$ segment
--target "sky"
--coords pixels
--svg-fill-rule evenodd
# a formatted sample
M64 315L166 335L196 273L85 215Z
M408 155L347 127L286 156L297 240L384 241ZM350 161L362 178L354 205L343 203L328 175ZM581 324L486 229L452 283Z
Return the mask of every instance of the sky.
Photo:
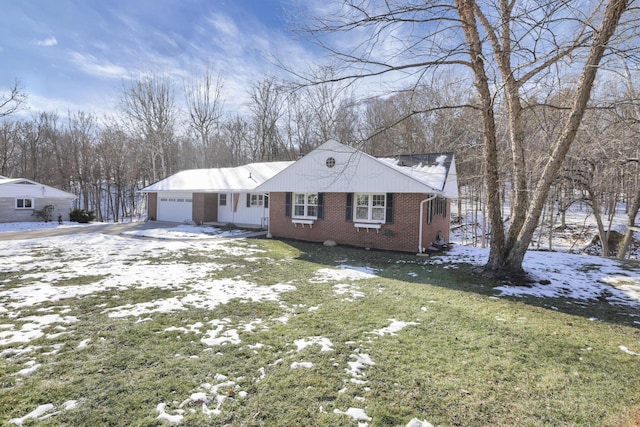
M274 57L293 66L310 64L318 59L320 53L309 44L303 42L290 30L300 25L301 16L313 9L316 0L123 0L96 1L66 0L47 1L43 0L0 0L0 91L6 91L17 79L29 96L29 110L20 114L28 115L42 111L52 111L61 114L79 111L101 114L112 110L122 95L124 85L143 74L152 73L171 77L181 89L183 80L201 76L207 66L224 79L225 106L238 109L246 99L246 90L249 83L265 76L282 74L283 70L275 65Z

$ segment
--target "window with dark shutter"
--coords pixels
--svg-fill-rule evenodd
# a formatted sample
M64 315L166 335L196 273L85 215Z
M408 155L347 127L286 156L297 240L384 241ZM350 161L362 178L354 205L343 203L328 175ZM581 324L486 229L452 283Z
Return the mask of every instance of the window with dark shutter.
M269 207L269 195L264 195L264 207L267 208Z
M287 192L286 194L285 192L285 216L289 218L291 217L292 205L292 194L291 192Z
M251 194L247 193L246 202L246 206L248 209L251 205Z
M324 193L318 193L318 197L317 214L317 219L323 219L324 197Z
M347 193L346 196L346 213L345 217L347 221L351 221L353 217L353 193Z
M386 196L386 223L388 224L393 223L393 193L387 193Z

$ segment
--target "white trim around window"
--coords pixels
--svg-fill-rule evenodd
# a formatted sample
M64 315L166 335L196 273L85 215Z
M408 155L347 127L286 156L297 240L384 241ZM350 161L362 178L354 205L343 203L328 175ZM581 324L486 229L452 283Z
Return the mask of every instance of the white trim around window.
M34 200L33 198L16 198L15 201L15 209L34 209L35 205Z
M386 222L386 208L387 204L386 193L354 193L353 221L360 223L377 223L382 224Z
M262 194L251 194L250 197L250 207L256 207L263 206L264 204L264 195Z
M319 203L318 193L293 193L292 200L293 198L293 207L292 218L298 218L317 219L318 215L318 201Z

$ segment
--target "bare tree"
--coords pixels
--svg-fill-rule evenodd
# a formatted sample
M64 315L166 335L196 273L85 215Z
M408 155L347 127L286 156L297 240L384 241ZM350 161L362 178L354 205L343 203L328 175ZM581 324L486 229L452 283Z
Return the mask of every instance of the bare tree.
M223 103L222 95L223 79L219 74L216 79L208 67L200 80L184 84L184 88L190 128L196 133L201 151L202 167L212 167L220 164L221 149L220 144L220 131Z
M133 132L141 138L147 149L152 169L152 177L154 181L161 177L165 177L172 173L171 153L174 142L174 131L176 116L174 93L168 78L153 74L148 77L137 80L124 88L121 104L122 111Z
M99 170L99 165L95 150L96 123L92 115L82 112L69 113L66 138L67 142L67 148L70 152L69 166L67 171L68 177L68 182L73 183L74 188L79 197L79 204L86 210L96 209L99 213L101 187L102 177Z
M236 115L225 122L223 127L225 135L225 140L229 158L227 162L230 165L237 166L255 159L251 156L252 143L253 137L251 133L251 125L246 119L239 115Z
M285 99L285 92L282 84L277 81L274 77L266 77L253 83L249 89L250 101L249 108L251 115L255 137L254 143L251 149L253 160L279 160L292 158L293 154L287 146L283 142L279 127L279 123L284 113Z
M7 92L0 93L0 118L11 115L25 107L28 97L21 86L19 81L17 79Z
M623 192L626 197L627 205L627 225L624 236L618 248L617 258L624 259L631 245L636 228L636 218L640 210L640 94L636 86L637 76L634 77L628 66L623 63L623 80L625 88L624 92L625 96L621 99L613 113L615 120L614 125L617 129L620 125L624 131L621 137L623 141L621 149L622 158L621 163L623 174L626 178L622 180L625 187Z
M420 81L438 71L470 76L477 98L471 106L480 112L483 131L483 161L491 236L490 255L483 271L494 276L518 276L524 273L522 263L557 173L574 140L587 106L600 64L610 44L615 42L621 17L629 8L628 0L608 0L604 4L597 2L552 1L535 2L502 0L488 3L471 0L427 0L419 3L396 0L366 2L347 0L339 10L317 20L318 25L308 31L320 45L330 51L346 68L338 79L351 80L384 76ZM527 140L524 130L523 108L527 93L533 88L559 80L572 70L580 70L580 77L574 89L574 96L562 131L554 143L538 181L531 190L528 185L525 155ZM501 173L504 169L510 171L511 188L514 193L512 214L506 231L502 214ZM509 156L500 156L498 127L496 116L503 107L506 112ZM364 37L346 47L332 45L326 35L334 35L340 32L353 32ZM631 29L624 37L634 35ZM621 28L627 30L625 22Z
M18 138L20 123L15 121L7 121L2 122L0 125L0 175L5 176L11 176L12 166L15 164L18 145Z

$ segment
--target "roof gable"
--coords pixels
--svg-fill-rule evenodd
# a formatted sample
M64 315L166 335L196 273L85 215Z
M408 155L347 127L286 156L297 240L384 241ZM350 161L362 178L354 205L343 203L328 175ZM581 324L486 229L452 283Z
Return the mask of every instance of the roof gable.
M77 198L74 194L63 191L50 186L46 185L24 178L12 178L0 177L0 197L9 197L52 198L73 199Z
M412 160L413 166L407 166L408 159L378 159L354 148L340 143L334 140L329 140L257 188L258 191L327 192L356 192L435 193L450 197L457 197L457 181L455 185L455 195L450 191L445 195L445 189L451 190L451 185L447 186L447 181L450 177L451 167L454 163L453 154L442 154L429 158L416 158ZM428 165L424 165L425 160L432 160Z

